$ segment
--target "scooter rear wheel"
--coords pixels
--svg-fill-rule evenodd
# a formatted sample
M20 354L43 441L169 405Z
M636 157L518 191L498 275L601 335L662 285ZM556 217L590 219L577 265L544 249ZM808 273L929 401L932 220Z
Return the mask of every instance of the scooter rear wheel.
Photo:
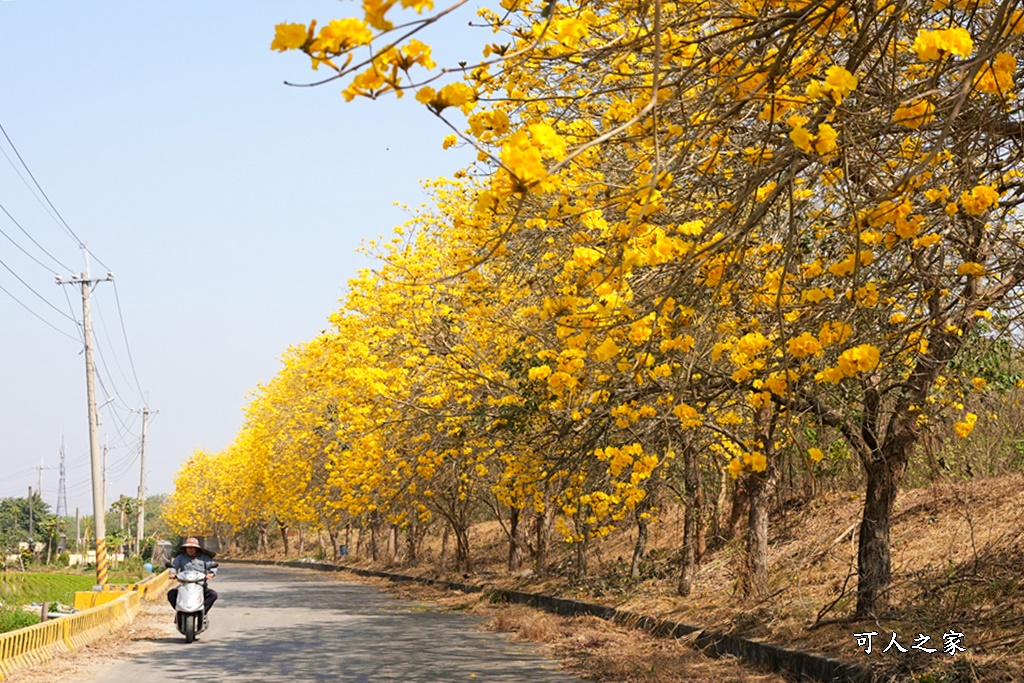
M190 643L194 642L196 635L196 614L188 614L183 616L183 627L186 643Z

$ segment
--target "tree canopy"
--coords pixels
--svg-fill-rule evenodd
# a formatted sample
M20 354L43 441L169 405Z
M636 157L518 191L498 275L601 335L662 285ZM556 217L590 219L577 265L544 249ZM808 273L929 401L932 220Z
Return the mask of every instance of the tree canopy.
M275 515L289 523L422 525L441 517L454 531L465 563L464 532L474 505L505 519L513 549L522 542L521 516L536 517L581 549L617 524L645 515L644 502L661 481L673 480L690 506L700 493L693 471L728 472L750 495L748 590L763 588L767 496L775 484L779 457L800 453L810 469L828 452L825 434L835 434L857 455L867 476L859 539L858 615L882 609L890 579L889 534L895 492L924 431L943 430L966 439L979 419L967 398L992 389L965 359L979 343L1013 339L1024 267L1020 215L1024 137L1020 79L1024 11L1020 1L778 0L727 2L504 0L478 17L494 36L481 57L439 69L418 32L449 14L428 1L374 2L355 17L278 25L271 48L304 53L346 99L412 93L451 130L440 146L470 145L479 152L475 164L425 185L433 198L388 240L370 246L383 266L354 280L330 331L288 352L279 376L257 391L237 442L221 454L197 454L179 476L175 502L195 518L233 524Z

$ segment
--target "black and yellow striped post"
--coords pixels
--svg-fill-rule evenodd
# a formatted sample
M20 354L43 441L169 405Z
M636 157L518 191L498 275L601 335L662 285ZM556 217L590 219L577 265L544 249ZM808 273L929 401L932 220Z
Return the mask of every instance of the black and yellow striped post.
M108 272L105 278L90 278L87 271L67 281L57 276L58 284L79 284L81 288L83 311L83 334L86 371L86 383L88 411L93 510L96 544L96 567L97 581L101 591L107 583L107 560L105 540L106 535L104 515L106 510L104 485L105 479L105 468L101 460L99 444L99 426L95 387L95 364L93 359L91 318L90 313L89 298L92 287L99 282L113 280L113 274Z
M108 579L108 564L105 539L97 539L96 546L96 577L97 583L102 589L107 585Z

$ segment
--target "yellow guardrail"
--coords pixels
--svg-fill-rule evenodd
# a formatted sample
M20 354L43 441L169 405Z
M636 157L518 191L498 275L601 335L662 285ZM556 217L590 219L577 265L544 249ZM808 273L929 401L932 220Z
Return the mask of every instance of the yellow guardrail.
M95 596L86 610L0 635L0 682L17 669L38 664L52 658L59 653L75 650L111 633L132 620L139 611L144 596L149 600L154 599L170 585L171 581L166 571L119 590L113 588L97 592L81 592L76 594L75 602L77 607L80 595Z
M126 593L139 593L152 600L150 596L166 591L173 582L169 577L169 569L159 574L154 574L135 584L125 585L114 585L108 584L103 587L102 591L84 591L76 592L74 602L75 609L82 610L88 609L114 600Z

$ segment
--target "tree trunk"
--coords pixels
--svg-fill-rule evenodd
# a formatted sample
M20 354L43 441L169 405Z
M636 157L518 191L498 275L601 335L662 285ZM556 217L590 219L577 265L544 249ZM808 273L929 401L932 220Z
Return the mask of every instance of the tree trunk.
M285 557L287 557L289 553L288 525L283 525L279 523L279 529L282 537L283 543L283 548Z
M417 556L415 527L410 526L407 531L405 541L406 539L405 562L408 565L416 565Z
M552 519L552 506L550 501L545 501L546 503L544 512L537 512L534 521L534 536L533 559L535 568L538 572L543 571L548 562L548 555L551 523Z
M891 517L899 482L906 467L906 457L894 457L887 466L884 456L864 465L867 475L867 488L858 542L858 591L856 615L861 618L876 615L887 606L888 600L885 592L891 580L890 542Z
M724 541L724 534L723 527L724 525L723 514L728 496L728 485L729 475L727 471L723 468L720 474L720 484L718 494L713 498L711 514L709 518L711 527L709 531L710 540L707 544L709 550L714 550L721 546Z
M518 570L522 567L523 561L523 537L522 510L518 508L511 508L510 512L509 531L509 540L508 571L513 572Z
M444 572L446 563L448 551L449 539L451 530L451 526L449 523L445 523L442 536L441 547L439 558L440 571Z
M582 540L574 543L575 557L573 575L576 580L581 581L586 577L588 569L587 565L588 557L589 534L587 532L586 528L581 526L581 530Z
M647 501L646 497L634 510L634 515L637 528L637 538L635 543L631 562L630 573L631 578L636 579L640 578L640 564L645 552L648 536L648 523L646 513L650 506L643 504Z
M452 525L456 540L455 570L458 572L467 572L471 571L470 552L468 526L460 523Z
M387 542L387 560L389 565L393 565L399 563L399 554L398 529L397 525L392 524L390 527Z
M703 503L697 450L686 447L684 454L684 482L686 494L682 553L679 580L677 591L679 595L685 596L690 594L696 575L701 553L701 508Z
M298 553L300 557L305 555L305 542L304 527L300 524L298 529L299 541L299 546Z
M333 561L337 562L340 558L340 553L338 541L339 534L335 528L329 527L327 531L332 548L332 555Z
M747 547L743 580L743 591L746 596L763 597L767 592L768 581L767 560L768 530L768 511L770 500L776 481L776 469L770 459L766 471L750 474L747 479L748 501L749 505L747 535Z
M730 541L739 537L741 533L742 523L743 519L746 515L748 503L748 493L746 489L746 485L737 479L734 483L732 495L729 518L725 530L725 540Z
M264 555L268 554L268 534L267 523L261 521L258 525L259 532L258 543L258 552Z

